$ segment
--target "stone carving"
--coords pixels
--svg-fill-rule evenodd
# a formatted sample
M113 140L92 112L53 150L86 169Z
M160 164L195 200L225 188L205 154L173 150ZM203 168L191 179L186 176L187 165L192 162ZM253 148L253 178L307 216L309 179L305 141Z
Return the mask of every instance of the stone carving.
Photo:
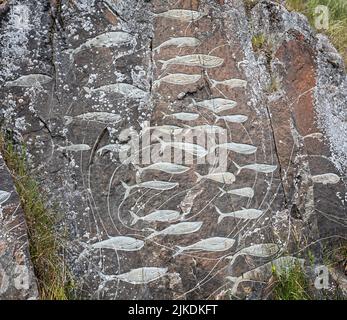
M252 285L269 278L273 263L280 268L294 261L304 264L301 254L311 249L319 261L322 257L320 241L332 242L345 237L346 228L345 199L345 174L333 164L334 151L324 139L326 133L315 123L313 91L316 85L314 56L315 36L301 18L287 12L282 5L273 3L267 7L261 3L253 9L252 21L247 20L243 1L129 1L61 1L50 19L45 4L14 0L5 26L1 26L1 40L11 38L12 49L2 44L0 78L4 127L13 129L27 144L32 172L42 183L42 188L50 197L50 205L57 205L64 216L63 223L69 231L70 246L67 261L73 273L87 289L87 298L122 299L213 299L228 291L223 298L248 296L241 284L247 281ZM250 25L274 37L272 60L268 63L252 49ZM17 12L37 11L37 17L22 16L29 21L32 35L17 24ZM281 76L281 89L271 93L267 90L275 74ZM272 11L279 20L265 19ZM255 290L251 298L261 298L262 294ZM0 193L0 202L6 201L7 193ZM299 237L300 247L294 248L295 237ZM260 24L262 18L275 26ZM41 27L41 17L45 22L45 29Z

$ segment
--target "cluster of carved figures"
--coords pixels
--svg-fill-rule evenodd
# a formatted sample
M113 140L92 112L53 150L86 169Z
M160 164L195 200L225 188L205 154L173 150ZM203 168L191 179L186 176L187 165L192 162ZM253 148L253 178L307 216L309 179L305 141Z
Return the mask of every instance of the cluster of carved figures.
M142 230L153 232L143 240L134 237L118 236L93 244L91 248L108 248L121 251L133 251L140 250L144 247L146 242L156 237L168 235L180 239L185 235L192 234L200 230L204 221L189 221L197 215L189 217L195 199L202 191L195 192L188 190L186 199L190 199L190 205L183 213L177 210L161 209L155 210L145 215L140 215L133 210L129 211L132 218L131 226L135 225L140 221L147 223L170 223L167 227L159 231L148 228ZM234 123L242 124L248 120L248 116L239 114L228 115L227 112L237 107L237 102L229 99L223 95L223 98L219 97L198 101L193 100L184 111L164 115L163 119L171 118L183 122L184 127L166 124L150 128L172 136L181 133L183 127L212 134L224 129L216 124L208 124L197 126L188 126L189 122L197 120L200 116L199 109L205 109L215 117L215 122ZM229 237L208 237L186 246L178 246L172 257L187 253L207 252L218 252L227 253L220 259L229 259L231 266L239 255L248 255L256 257L269 258L273 257L280 252L280 247L274 243L264 243L252 245L235 251L233 255L227 254L230 249L234 248L237 241ZM204 70L220 67L224 64L224 59L210 54L196 53L189 55L177 56L166 61L158 60L162 65L161 70L166 73L153 82L153 88L160 94L160 86L178 86L182 87L196 83L202 78L202 74L170 73L166 72L170 66L179 66L198 67ZM197 178L196 183L202 183L207 180L213 181L220 185L220 197L227 194L250 199L254 196L254 188L248 187L228 190L222 189L236 182L236 176L243 170L250 170L260 173L271 174L277 169L276 165L256 163L240 166L234 162L238 173L212 171L204 176L196 173ZM181 175L189 171L190 167L170 162L158 162L145 167L136 166L137 184L130 186L122 181L125 192L123 201L127 200L133 190L140 189L161 191L174 190L180 186L178 182L156 180L141 182L141 175L146 171L161 171L171 175ZM221 149L245 155L255 154L258 148L252 145L230 142L215 145L210 151L200 145L186 142L167 142L159 139L162 151L167 148L180 149L198 158L203 157L217 149ZM147 266L133 269L128 272L117 275L104 277L106 281L117 279L128 283L140 285L154 281L169 274L167 267ZM252 208L243 208L230 212L223 212L215 205L215 210L218 215L217 224L226 218L231 218L246 222L250 220L257 220L264 214L263 210ZM203 17L200 12L188 10L175 9L155 15L160 18L177 20L189 24ZM168 47L200 47L201 41L194 37L184 36L170 38L153 50L154 55L160 53L161 49ZM246 88L247 84L245 80L231 78L220 81L209 79L211 87L225 86L232 88ZM252 279L251 273L239 278L228 277L234 282L235 291L241 280ZM293 258L287 257L271 262L279 265ZM200 284L208 282L208 275ZM198 112L191 112L194 107Z
M281 256L284 250L279 243L258 243L243 247L238 246L240 236L224 237L207 237L186 246L179 246L179 241L183 236L199 232L205 221L190 221L199 215L190 216L194 201L203 191L186 190L185 200L186 204L184 211L162 208L143 214L139 198L136 202L138 210L134 206L128 213L131 219L127 226L120 217L120 207L139 190L145 190L144 194L149 190L162 192L170 190L175 191L180 187L179 182L157 180L141 181L142 175L148 171L158 171L174 176L183 175L193 168L188 166L169 162L157 162L145 167L134 165L136 169L137 184L131 186L120 180L125 190L123 200L117 209L119 221L132 231L150 232L150 235L138 236L118 235L93 244L88 244L79 259L87 257L94 249L107 249L130 252L143 249L147 242L151 242L158 237L171 236L178 240L176 249L168 248L175 251L173 257L185 254L200 253L224 253L217 261L228 260L231 266L239 255L268 259L266 263L245 273L240 277L226 277L233 282L232 293L236 295L238 284L243 281L250 281L271 265L282 266L296 259L290 256ZM209 78L207 70L223 66L224 59L215 55L200 52L158 61L164 74L153 82L153 90L159 92L163 86L177 86L182 87L196 83L200 80L204 72L211 86L221 92L220 96L200 101L192 100L183 112L165 113L162 119L172 119L183 122L183 127L175 126L170 124L152 127L156 130L173 136L183 128L188 128L213 133L224 129L216 124L223 122L228 129L228 124L241 124L248 121L248 116L243 114L230 114L230 110L237 109L237 102L229 99L218 88L247 88L246 80L236 79L215 80ZM237 172L214 172L213 167L208 175L196 174L197 178L196 183L203 183L209 180L218 185L220 193L214 198L228 196L250 199L254 198L254 188L248 187L226 189L236 181L241 171L249 171L269 175L276 171L278 165L259 163L250 163L242 166L234 162ZM169 275L169 269L165 266L144 266L114 275L106 275L100 272L104 284L110 281L121 281L134 285L143 285ZM121 31L105 33L88 40L76 49L68 51L71 60L80 52L99 47L118 47L125 44L134 45L136 41L131 34ZM126 83L115 83L96 88L84 88L88 95L115 93L130 99L142 99L148 96L148 92ZM266 210L246 207L229 212L224 212L212 203L217 219L217 224L225 220L233 219L241 223L255 222L265 214ZM164 19L175 20L188 25L203 18L204 14L197 11L178 9L174 9L154 15L156 19ZM169 38L153 50L153 55L159 54L162 49L170 47L199 49L203 41L191 36ZM198 158L204 157L211 151L197 144L185 142L168 142L158 138L162 151L166 148L179 149ZM6 87L35 87L39 88L53 80L49 76L38 74L24 76L6 83ZM91 121L116 123L121 119L117 113L97 112L90 112L74 117L65 117L68 124L74 121ZM221 149L241 155L254 155L257 151L257 147L247 144L229 142L215 145L212 150ZM210 113L215 119L215 123L189 127L189 123L201 118L200 109ZM178 73L168 73L170 66L184 66L201 68L201 73L194 74ZM64 147L60 146L59 151L70 152L88 151L92 148L86 144L72 144ZM313 177L315 183L337 183L341 178L332 174ZM98 150L96 154L102 154L106 150L110 152L119 152L119 145L111 144ZM219 270L211 270L204 279L200 280L195 288L208 282ZM165 222L166 227L160 230L149 229L152 223L160 224ZM0 191L0 204L4 203L10 194ZM147 224L149 228L131 229L139 223Z

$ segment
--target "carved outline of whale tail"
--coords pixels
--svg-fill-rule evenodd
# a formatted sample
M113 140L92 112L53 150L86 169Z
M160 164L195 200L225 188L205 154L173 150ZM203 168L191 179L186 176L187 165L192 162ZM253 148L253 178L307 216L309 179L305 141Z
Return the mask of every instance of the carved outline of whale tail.
M84 249L78 256L76 260L78 262L82 261L81 260L86 258L86 257L90 252L90 250L86 249Z
M232 266L234 263L236 259L240 254L241 253L236 253L233 255L231 255L225 258L225 259L230 260L229 265L230 266Z
M132 164L137 171L136 175L140 177L142 174L144 170L144 168L139 167L139 166L132 162Z
M213 79L210 80L212 84L211 87L211 88L215 88L218 84L218 81L217 81Z
M236 162L232 161L234 165L237 169L236 175L240 174L241 170L242 170L242 167L237 164Z
M217 222L219 224L225 217L225 213L224 215L216 205L215 208L217 212L219 215Z
M91 89L87 87L83 87L83 88L89 95L91 93Z
M123 187L126 189L125 192L124 196L123 201L128 198L129 195L132 188L133 187L128 186L124 181L120 181Z
M187 106L188 109L193 107L197 105L196 100L193 98L191 98L192 102Z
M221 197L225 195L226 194L228 193L222 188L220 187L217 188L223 193L218 197Z
M161 112L163 115L163 119L167 118L169 115L161 111Z
M78 243L84 248L80 254L79 254L77 258L77 262L79 262L87 256L93 248L91 245L86 244L82 242Z
M136 224L138 221L139 220L142 218L140 217L131 211L129 211L130 214L133 219L130 225L132 226Z
M152 52L156 52L160 53L162 46L162 44L161 44L152 50L154 51Z
M185 248L182 246L176 246L178 250L174 253L172 257L175 257L183 253L183 252Z
M167 67L167 61L163 60L158 60L159 63L162 63L162 67L161 70L165 70Z
M197 178L196 182L200 182L204 177L198 173L196 171L195 174L197 177Z
M150 228L146 228L146 230L151 231L152 231L152 234L151 234L144 239L147 240L151 239L156 236L160 234L160 232L159 232L154 229Z

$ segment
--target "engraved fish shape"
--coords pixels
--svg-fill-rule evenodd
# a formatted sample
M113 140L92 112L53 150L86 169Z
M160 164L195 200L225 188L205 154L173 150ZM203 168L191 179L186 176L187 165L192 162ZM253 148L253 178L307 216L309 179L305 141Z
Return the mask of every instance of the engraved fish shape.
M215 149L219 148L223 148L240 154L244 154L247 155L255 153L257 151L257 147L250 145L246 144L242 144L230 142L231 143L225 143L214 146L211 149L212 153Z
M136 285L145 284L152 282L159 279L167 274L168 268L148 267L143 267L141 268L133 269L129 272L114 276L118 279L128 283Z
M130 98L137 99L141 99L146 97L148 93L145 91L133 85L125 83L116 83L114 84L110 84L106 85L96 88L92 88L84 87L84 90L89 94L91 94L95 92L104 92L109 94L114 93L122 95L125 97Z
M168 162L158 162L142 168L140 166L134 165L140 176L144 171L149 170L156 170L175 175L184 173L191 169L190 168L190 167L185 166L172 163Z
M235 174L229 173L231 172L212 173L208 174L204 176L200 175L199 173L195 172L195 173L197 177L197 182L199 182L206 179L214 181L221 183L228 184L228 185L234 183L236 179L234 175Z
M164 65L162 65L162 70L164 70L170 65L180 65L192 67L214 68L220 66L224 63L224 59L216 56L213 56L201 54L194 54L192 55L178 56L174 58L170 59L166 61L162 60L157 60Z
M267 258L272 256L278 253L280 249L278 245L273 243L264 243L262 244L256 244L242 249L238 251L238 252L231 256L226 257L226 259L230 259L230 265L232 265L235 261L238 256L243 255L249 255L255 257L263 258Z
M164 42L154 49L154 51L156 51L160 52L161 49L166 47L175 46L179 48L188 47L195 47L200 45L201 43L202 42L198 39L194 37L177 37L175 38L171 38L168 40Z
M210 134L217 133L226 133L226 129L223 128L219 126L206 124L207 125L191 126L187 126L185 127L191 130L203 131Z
M167 114L163 113L163 119L164 119L168 117L172 117L178 120L185 121L193 121L198 119L200 115L196 113L187 113L183 112L179 113Z
M134 37L128 33L120 31L113 31L111 32L107 32L96 36L96 37L89 39L78 47L74 49L65 50L71 55L69 56L75 55L85 50L93 48L100 48L105 47L109 48L112 47L119 46L130 43L134 41Z
M140 220L148 222L170 222L176 220L180 217L180 212L179 212L175 210L157 210L145 216L141 217L130 211L131 216L133 219L131 223L131 226L135 224Z
M174 9L159 13L155 13L154 15L158 17L169 19L178 20L184 22L191 22L196 21L202 18L205 14L201 12L192 10L180 9Z
M214 80L212 78L211 82L212 84L212 88L216 87L218 85L223 85L227 86L231 88L245 88L247 85L247 81L239 79L229 79L220 81Z
M222 237L213 237L211 238L203 239L191 245L183 247L184 246L178 246L178 251L172 256L174 257L178 255L183 253L185 251L200 251L215 252L219 252L228 250L234 245L235 241L234 239Z
M118 114L106 112L88 112L74 117L68 116L64 117L71 123L74 119L75 118L79 120L88 121L100 122L105 123L113 123L118 122L121 120L121 116Z
M335 184L339 183L341 179L338 175L331 173L324 173L326 174L316 175L311 177L313 182L315 183L319 183L324 185L331 184Z
M187 153L191 154L198 157L198 158L206 156L208 152L205 148L199 145L195 144L188 143L182 142L166 142L161 139L158 136L157 139L160 142L161 146L161 152L162 152L166 149L164 148L170 147L182 150Z
M0 190L0 205L4 203L10 198L11 194L11 193L6 191Z
M91 248L96 249L111 249L119 251L137 251L143 248L144 244L144 241L135 238L124 236L115 236L117 237L112 237L108 239L91 245Z
M309 134L303 137L304 139L309 138L321 140L323 138L323 134L319 132L317 132L315 133Z
M205 100L198 102L196 102L193 98L193 102L187 107L191 107L195 106L199 107L204 108L215 113L219 113L224 111L233 109L237 106L237 102L236 102L232 100L221 98L212 98L214 99Z
M280 274L289 269L292 265L298 264L302 267L304 266L305 260L296 258L291 256L284 256L286 257L281 257L274 260L254 269L247 272L238 277L234 277L230 276L225 278L234 283L231 292L232 296L236 296L238 287L241 282L248 281L259 281L263 282L268 280L268 278L272 276L272 272L273 268Z
M58 146L58 150L65 151L76 152L83 151L87 151L91 149L91 147L89 145L85 144L72 144L72 145L61 147L63 146Z
M6 87L31 87L42 88L42 85L46 84L52 81L52 77L42 74L31 74L29 75L24 75L12 81L8 81L3 85Z
M187 85L192 84L197 82L202 78L201 74L192 74L177 73L173 74L170 74L163 77L155 81L154 80L153 86L156 87L160 86L161 82L164 82L169 84L178 85Z
M152 230L154 229L147 229L154 232L145 239L150 239L157 236L162 235L181 235L190 234L199 231L203 223L203 222L199 221L201 222L181 222L177 224L171 225L168 227L160 231Z
M248 119L248 117L244 115L233 115L221 116L215 115L215 122L222 120L227 122L236 123L243 123L247 121Z
M153 181L149 181L140 183L132 186L128 186L125 182L121 181L122 186L126 189L125 190L124 200L128 197L131 191L132 190L136 188L146 188L154 190L163 191L170 190L178 186L179 184L180 183L173 182L159 181L155 180Z
M246 169L255 171L257 172L266 173L266 174L274 172L277 168L277 166L276 165L260 164L256 163L243 166L239 166L238 164L233 161L233 162L236 167L238 171L237 171L236 175L238 175L241 171Z
M250 209L242 208L242 210L239 210L227 213L222 213L220 209L219 208L215 206L215 208L217 212L219 215L218 219L218 223L220 223L224 218L229 217L246 220L251 220L259 218L263 213L263 211L262 210L254 209Z
M152 130L163 133L169 134L173 134L173 135L182 133L184 129L180 127L172 125L162 125L160 126L155 126L149 127L151 126L145 126L142 130L142 134L150 130Z
M226 194L230 194L239 196L243 197L252 198L254 197L254 191L253 189L249 187L244 187L246 188L235 189L227 191L223 190L225 189L220 188L218 189L222 192L220 196L218 197L221 197Z
M113 152L118 153L118 152L127 150L131 148L131 146L129 145L110 144L109 144L104 146L99 149L98 148L97 154L101 155L104 151L109 151L113 153Z

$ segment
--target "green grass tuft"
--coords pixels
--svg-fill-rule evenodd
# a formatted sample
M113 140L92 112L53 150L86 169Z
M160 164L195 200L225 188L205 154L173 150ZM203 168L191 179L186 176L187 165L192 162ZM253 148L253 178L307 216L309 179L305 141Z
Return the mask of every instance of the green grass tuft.
M329 27L327 31L319 30L320 32L324 32L331 40L334 45L343 57L346 65L347 65L347 1L345 0L287 0L286 2L289 10L293 10L305 14L308 18L312 26L314 26L315 13L314 12L315 8L319 5L326 5L329 9Z
M304 272L300 264L297 263L286 267L286 270L282 270L279 273L274 266L272 271L274 280L274 286L272 294L274 300L310 300L311 298L308 293L309 287L309 281Z
M257 34L252 37L252 42L253 50L256 51L260 50L265 46L266 42L266 38L264 34Z
M67 270L62 257L63 251L63 241L57 234L55 227L57 221L54 213L49 211L46 207L38 184L29 174L27 169L26 150L24 146L18 147L13 141L12 137L0 134L0 150L8 167L11 171L15 183L16 189L20 197L25 216L26 222L28 227L29 249L35 273L38 283L40 299L47 300L66 300L70 298L73 288L73 282L70 274Z

